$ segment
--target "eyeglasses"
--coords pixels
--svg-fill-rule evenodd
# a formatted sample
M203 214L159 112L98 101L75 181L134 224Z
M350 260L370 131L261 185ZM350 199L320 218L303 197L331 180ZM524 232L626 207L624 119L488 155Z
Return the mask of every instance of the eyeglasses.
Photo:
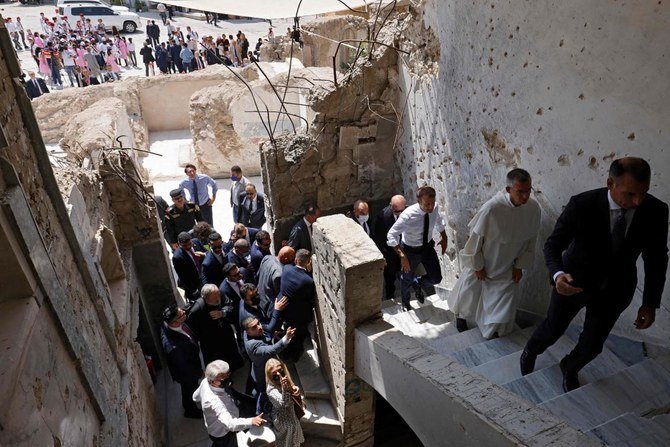
M211 249L214 251L218 251L223 249L223 246L221 245L211 245Z

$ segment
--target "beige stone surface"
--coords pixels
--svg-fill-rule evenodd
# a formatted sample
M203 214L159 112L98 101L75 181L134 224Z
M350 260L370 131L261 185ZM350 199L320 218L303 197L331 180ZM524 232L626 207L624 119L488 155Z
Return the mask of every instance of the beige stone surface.
M368 40L368 21L364 18L351 15L339 16L318 18L301 26L303 31L302 36L305 46L310 51L306 51L302 62L306 66L323 66L332 67L332 57L336 56L336 67L338 71L346 68L353 60L357 50L350 47L359 47L357 42L343 42L347 45L339 45L339 42L349 40ZM368 44L363 44L362 48L367 48Z
M291 57L302 60L303 56L303 52L298 43L293 42L291 39L284 35L280 36L276 36L273 41L265 42L261 47L260 60L266 62L271 62L284 61Z

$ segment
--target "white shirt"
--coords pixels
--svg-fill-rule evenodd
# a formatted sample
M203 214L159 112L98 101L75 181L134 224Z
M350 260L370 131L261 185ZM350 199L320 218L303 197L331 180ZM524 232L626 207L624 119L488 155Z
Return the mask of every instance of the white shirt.
M135 51L135 44L132 42L128 42L127 44L127 48L129 52Z
M239 283L235 281L231 281L228 279L226 279L226 280L233 289L241 296L240 287ZM240 281L241 283L241 280Z
M424 219L426 213L421 209L418 203L406 208L393 225L389 231L387 237L387 246L394 247L399 245L401 236L403 243L411 247L422 247ZM439 205L435 204L433 212L429 214L428 237L428 241L433 240L433 230L440 232L445 231L445 222L440 214Z
M159 13L163 13L166 12L166 6L164 4L160 3L157 6L157 10Z
M9 33L16 33L17 31L15 24L12 22L6 22L5 25Z
M24 29L22 22L17 21L14 25L15 25L17 31L23 31Z
M240 194L244 191L246 186L249 181L246 177L242 176L239 180L232 182L231 193L231 198L233 205L240 205L239 198Z
M66 66L74 66L75 64L74 58L74 54L73 50L67 49L61 53L61 54L63 61L63 65Z
M183 330L182 326L181 325L178 327L168 326L168 328L174 331L182 334L188 338L194 343L196 343L196 342L193 338L193 337Z
M230 432L237 432L252 427L252 418L239 418L239 409L231 397L225 390L211 386L204 378L194 393L192 397L194 401L200 403L203 411L205 425L207 429L208 434L214 437L222 437L226 435Z

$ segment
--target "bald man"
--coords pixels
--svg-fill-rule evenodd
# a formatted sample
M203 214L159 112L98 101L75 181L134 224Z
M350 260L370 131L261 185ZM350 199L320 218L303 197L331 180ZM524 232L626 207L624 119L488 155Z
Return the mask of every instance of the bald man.
M350 217L358 224L360 225L367 235L374 239L369 222L369 207L368 203L362 200L357 200L353 206L353 212Z
M404 210L406 206L406 199L401 195L396 195L391 198L389 205L380 211L376 217L374 226L375 230L373 237L376 244L384 256L386 261L386 265L384 269L384 278L385 286L384 299L392 299L395 294L395 284L400 268L400 259L394 250L387 245L387 233Z
M271 307L278 296L280 292L281 284L281 277L284 265L289 265L294 263L295 255L295 250L289 246L285 246L278 252L277 256L268 255L262 259L258 273L258 292L261 300L259 306L266 312L271 312Z

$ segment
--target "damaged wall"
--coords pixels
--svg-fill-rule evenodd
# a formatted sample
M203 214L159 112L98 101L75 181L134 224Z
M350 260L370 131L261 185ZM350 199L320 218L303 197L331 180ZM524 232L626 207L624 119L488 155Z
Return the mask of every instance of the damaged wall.
M349 75L338 74L338 85L334 86L332 75L321 74L311 79L312 86L307 97L311 119L308 135L285 135L276 138L276 148L268 142L261 147L264 187L271 206L270 222L274 229L274 241L286 239L293 223L303 212L305 203L317 203L326 214L348 210L357 199L372 201L387 200L398 190L400 177L395 165L393 149L397 131L397 60L395 51L383 49L376 53L373 62L364 57Z
M568 1L558 3L546 1L468 2L427 0L417 9L414 24L403 33L403 48L420 50L399 63L401 90L408 95L408 110L403 123L404 133L397 150L407 194L423 183L437 187L439 203L446 209L450 233L450 256L444 258L445 286L453 285L454 274L459 268L455 254L467 240L467 223L481 204L504 186L504 174L515 165L525 168L534 176L535 197L543 209L543 222L536 257L536 267L524 277L522 308L544 315L549 296L549 285L540 248L571 195L605 185L607 167L613 159L631 154L649 159L653 172L650 192L666 202L670 200L670 189L666 171L670 163L667 122L670 111L667 84L670 71L666 42L670 41L670 6L666 2ZM666 339L670 336L670 286L666 286L665 298L655 326L644 334ZM640 302L639 293L617 328L634 337L642 334L630 328Z
M18 77L20 72L7 31L0 25L0 126L8 144L0 144L0 243L7 261L0 270L0 282L3 286L0 317L3 333L1 385L5 403L0 413L0 445L144 445L160 443L163 435L151 381L139 345L134 341L138 331L142 280L131 267L128 246L138 242L162 241L157 226L135 212L134 220L124 218L121 200L102 174L92 170L93 163L73 164L72 160L53 161L58 165L55 173L45 149L33 110ZM139 180L138 174L124 167L127 173ZM126 195L126 204L134 199L130 190ZM50 94L55 103L59 104L59 96ZM54 114L62 117L64 108Z

